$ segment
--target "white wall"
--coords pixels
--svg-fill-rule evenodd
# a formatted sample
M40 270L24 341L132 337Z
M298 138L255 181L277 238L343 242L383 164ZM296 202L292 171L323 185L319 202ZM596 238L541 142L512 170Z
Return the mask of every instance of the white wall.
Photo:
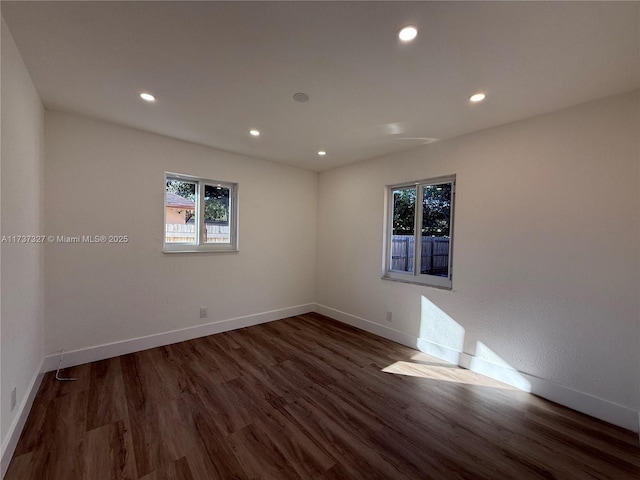
M45 248L46 310L46 353L77 349L310 303L315 300L315 277L317 173L246 157L69 114L46 111L45 213L47 233L51 235L128 235L127 244L47 244ZM162 254L165 171L239 183L239 253ZM199 307L208 307L209 319L199 319Z
M1 167L0 197L1 213L0 232L1 236L24 235L39 235L42 231L43 152L44 113L42 105L3 18L1 28ZM2 451L4 456L11 430L15 428L19 412L26 401L29 388L37 375L43 356L44 335L43 314L43 245L19 243L1 243L1 268L0 282L2 303L0 308L1 350L0 406ZM16 386L16 407L12 412L10 407L11 389Z
M638 91L436 143L411 151L320 173L319 190L317 276L317 303L373 323L374 330L389 327L405 335L500 363L496 355L519 371L564 387L628 408L627 414L640 407L638 387L640 353L639 338L639 194ZM449 174L457 174L453 280L454 290L449 291L381 280L385 185ZM393 323L385 322L386 310L393 311Z

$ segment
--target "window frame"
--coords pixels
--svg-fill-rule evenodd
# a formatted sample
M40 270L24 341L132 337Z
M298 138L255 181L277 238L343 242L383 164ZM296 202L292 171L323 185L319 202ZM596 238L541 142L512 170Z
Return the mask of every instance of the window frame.
M238 252L238 184L233 182L215 180L201 177L171 172L164 172L163 213L164 217L163 226L163 253L185 253L208 252ZM196 187L195 202L195 215L196 244L166 242L166 222L167 218L166 197L166 185L169 180L176 180L195 183ZM204 218L204 203L205 185L218 186L229 189L229 225L230 243L205 243L206 235L206 230Z
M383 275L381 279L392 280L450 290L453 288L453 259L454 227L456 184L456 175L454 174L386 186L386 215L384 244L385 246ZM420 266L422 251L421 233L422 229L421 220L423 216L423 188L444 183L451 183L451 196L449 234L448 276L440 276L420 273ZM405 188L416 188L416 203L414 211L414 238L413 271L408 272L391 269L393 241L394 199L393 191Z

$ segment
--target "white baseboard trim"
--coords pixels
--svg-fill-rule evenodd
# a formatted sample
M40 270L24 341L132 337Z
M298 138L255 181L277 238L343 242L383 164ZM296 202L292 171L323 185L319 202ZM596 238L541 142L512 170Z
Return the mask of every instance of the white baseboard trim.
M229 319L151 335L64 352L62 368L66 368L157 347L246 327L307 313L314 311L314 304L306 304ZM57 370L61 352L45 356L43 366L43 372Z
M524 374L513 368L491 362L485 359L481 358L461 352L458 365L464 368L496 380L529 393L532 393L531 383L526 379Z
M417 349L424 353L428 354L453 364L462 366L462 353L456 350L419 338L417 338Z
M599 419L635 432L640 432L640 413L632 409L598 397L560 385L549 380L541 378L458 351L367 320L320 304L316 304L316 312L331 318L418 350L448 362L465 368L544 398Z
M639 413L631 408L555 383L548 380L524 373L520 373L531 385L531 392L539 396L572 409L637 433L640 432Z
M355 327L396 342L412 348L417 348L417 338L404 332L382 325L323 305L315 303L315 312Z
M12 423L6 436L3 440L1 450L2 452L0 462L0 478L4 478L16 448L19 439L31 409L32 405L41 383L44 375L42 370L44 361L43 360L34 374L21 403L18 411Z

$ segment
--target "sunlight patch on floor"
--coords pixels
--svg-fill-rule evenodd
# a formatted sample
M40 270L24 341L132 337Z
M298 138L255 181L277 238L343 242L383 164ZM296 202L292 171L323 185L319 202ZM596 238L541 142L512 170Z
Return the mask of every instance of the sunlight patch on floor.
M453 365L416 363L404 361L398 361L382 369L383 372L393 374L409 376L442 381L481 386L517 391L519 389L477 373Z

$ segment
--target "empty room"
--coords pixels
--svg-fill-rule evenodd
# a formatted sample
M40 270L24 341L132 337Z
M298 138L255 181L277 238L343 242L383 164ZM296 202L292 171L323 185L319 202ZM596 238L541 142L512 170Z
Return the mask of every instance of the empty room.
M164 1L1 1L0 366L1 477L5 480L424 479L639 479L640 470L640 2Z

